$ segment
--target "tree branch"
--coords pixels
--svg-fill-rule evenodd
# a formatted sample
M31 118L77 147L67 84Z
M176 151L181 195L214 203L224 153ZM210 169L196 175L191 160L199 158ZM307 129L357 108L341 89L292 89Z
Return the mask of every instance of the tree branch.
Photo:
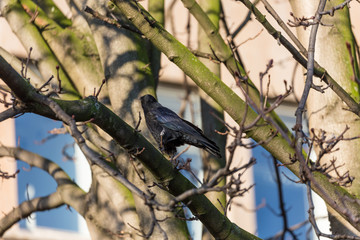
M1 122L7 119L15 117L15 116L24 112L22 109L16 108L8 108L8 109L2 112L0 112L0 122Z
M18 207L14 208L1 219L0 220L0 237L13 225L22 219L26 218L32 214L33 212L50 210L61 206L65 204L63 200L59 191L57 191L47 196L35 198L21 203Z

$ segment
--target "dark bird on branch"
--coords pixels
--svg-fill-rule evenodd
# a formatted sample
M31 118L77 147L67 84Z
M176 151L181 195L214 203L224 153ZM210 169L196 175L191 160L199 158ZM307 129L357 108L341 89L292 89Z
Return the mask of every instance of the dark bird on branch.
M150 95L145 95L140 98L146 121L147 126L153 136L158 144L161 151L163 151L167 154L172 157L176 154L176 147L186 144L192 145L204 149L215 156L221 159L220 149L216 144L204 135L202 130L193 124L181 118L174 112L158 103L154 97Z

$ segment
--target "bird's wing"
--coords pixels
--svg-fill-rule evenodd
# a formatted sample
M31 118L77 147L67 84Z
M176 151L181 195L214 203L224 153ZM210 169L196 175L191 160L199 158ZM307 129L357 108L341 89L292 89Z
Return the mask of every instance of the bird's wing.
M190 122L185 120L181 118L174 112L164 107L162 107L157 109L156 120L164 127L171 130L189 134L193 134L196 132L202 134L202 130Z
M153 111L153 117L159 124L161 126L165 129L165 132L168 131L168 134L176 139L181 136L182 143L190 144L204 149L218 157L221 158L220 150L216 143L211 140L204 135L202 130L190 122L182 119L174 112L166 108L161 106L156 109L156 111Z

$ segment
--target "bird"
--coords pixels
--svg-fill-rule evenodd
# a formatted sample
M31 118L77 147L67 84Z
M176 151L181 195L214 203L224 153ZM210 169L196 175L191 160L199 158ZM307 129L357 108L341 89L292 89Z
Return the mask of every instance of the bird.
M205 150L215 156L221 158L220 150L216 143L205 136L202 130L190 122L181 118L173 111L163 106L151 95L147 94L140 98L145 117L147 127L159 146L160 150L173 158L177 152L176 147L186 144L192 145Z

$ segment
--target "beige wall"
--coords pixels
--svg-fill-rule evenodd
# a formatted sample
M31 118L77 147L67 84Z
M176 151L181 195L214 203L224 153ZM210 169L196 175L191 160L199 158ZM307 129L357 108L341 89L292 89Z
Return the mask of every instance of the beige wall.
M15 207L16 207L18 202L17 187L17 178L12 178L6 179L0 178L0 219L7 213L11 211ZM9 119L0 123L0 144L6 146L15 147L15 123L14 119ZM0 158L0 171L5 172L11 174L15 173L17 169L16 166L16 161L12 158L4 157ZM5 109L4 105L0 103L0 112L4 111ZM0 84L2 84L1 79Z

